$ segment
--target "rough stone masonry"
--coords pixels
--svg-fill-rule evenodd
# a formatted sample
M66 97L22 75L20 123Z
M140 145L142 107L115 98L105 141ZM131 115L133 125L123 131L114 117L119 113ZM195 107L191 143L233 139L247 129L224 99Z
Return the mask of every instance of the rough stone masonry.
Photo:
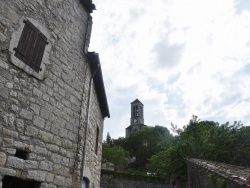
M90 83L96 63L100 63L98 55L91 53L95 57L90 60L88 50L90 39L92 20L90 14L94 8L91 0L0 0L0 7L0 188L4 188L18 183L18 187L40 187L44 188L81 187L83 177L87 184L91 187L100 187L101 147L104 118L109 115L106 97L100 67L93 79L93 88L89 93ZM35 60L25 62L19 49L25 49L22 44L32 49L27 53L27 57ZM47 39L44 51L35 41L43 38ZM35 61L40 58L28 54L33 50L35 54L42 53L41 65ZM28 23L32 23L29 32L24 31L28 27ZM32 38L30 32L38 34ZM87 107L90 97L90 108ZM84 153L84 144L86 140L86 145ZM38 72L33 66L39 68ZM87 117L89 112L89 122ZM28 37L30 41L26 42ZM85 161L82 160L85 155ZM84 170L82 167L84 161Z

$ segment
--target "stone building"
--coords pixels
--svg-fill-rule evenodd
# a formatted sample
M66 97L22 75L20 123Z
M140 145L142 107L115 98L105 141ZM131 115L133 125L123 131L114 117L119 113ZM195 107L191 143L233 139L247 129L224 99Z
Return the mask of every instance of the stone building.
M94 52L88 52L92 23L91 14L95 7L91 0L0 0L0 7L0 188L16 187L21 188L35 188L40 187L44 188L99 187L100 183L101 153L101 148L104 118L109 116L109 112L98 54Z
M140 130L147 125L144 125L144 116L143 107L144 105L137 99L131 103L131 111L130 126L126 128L126 137L127 137L131 134Z
M217 187L236 188L243 188L250 187L249 182L250 172L250 168L239 166L232 165L210 161L192 158L187 161L188 177L188 188L213 188Z

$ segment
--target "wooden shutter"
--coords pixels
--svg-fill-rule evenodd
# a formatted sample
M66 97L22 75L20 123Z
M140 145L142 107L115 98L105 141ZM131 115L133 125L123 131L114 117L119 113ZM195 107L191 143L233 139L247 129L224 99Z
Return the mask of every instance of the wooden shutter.
M48 44L46 36L44 36L28 19L27 21L26 19L24 28L22 33L17 47L15 50L15 56L18 58L30 67L37 72L42 69L40 67L46 44Z

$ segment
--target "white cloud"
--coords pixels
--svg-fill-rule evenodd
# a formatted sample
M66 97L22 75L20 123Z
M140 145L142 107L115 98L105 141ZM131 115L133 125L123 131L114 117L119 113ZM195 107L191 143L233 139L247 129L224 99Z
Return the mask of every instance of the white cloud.
M103 74L111 113L111 119L105 121L105 134L109 131L112 137L125 136L125 127L129 126L130 110L130 102L137 98L144 104L145 112L145 125L162 125L170 127L170 121L180 126L188 123L193 114L197 115L202 119L207 119L221 122L238 120L242 120L244 124L249 125L250 121L248 114L250 103L249 97L250 87L249 81L250 65L250 6L243 4L249 0L209 0L165 0L157 1L149 0L143 1L137 0L133 1L123 0L116 1L110 0L94 0L97 10L93 14L93 29L90 49L99 52L103 70Z

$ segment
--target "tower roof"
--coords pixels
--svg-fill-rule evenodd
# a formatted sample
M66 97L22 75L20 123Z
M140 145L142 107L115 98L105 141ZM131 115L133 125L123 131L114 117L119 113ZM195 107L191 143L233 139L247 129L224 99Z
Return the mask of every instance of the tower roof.
M143 105L137 98L136 100L134 100L131 104L137 103L141 103Z

